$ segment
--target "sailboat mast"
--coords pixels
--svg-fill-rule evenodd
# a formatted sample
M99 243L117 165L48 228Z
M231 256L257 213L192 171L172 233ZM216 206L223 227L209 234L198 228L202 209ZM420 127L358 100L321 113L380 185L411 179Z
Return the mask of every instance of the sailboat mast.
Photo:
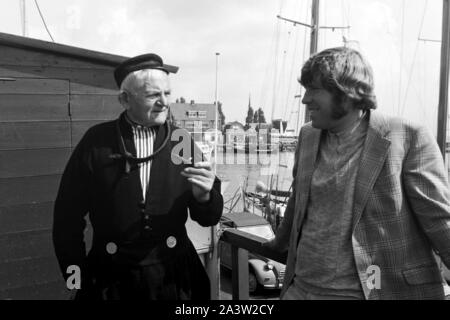
M318 49L318 45L319 27L320 1L318 0L314 0L312 1L311 20L311 26L310 47L310 54L311 56L315 54L316 53ZM305 114L304 123L306 123L310 121L310 113L306 108L305 110Z
M318 0L313 0L312 5L312 10L311 23L312 27L311 29L310 50L310 55L316 54L318 47L319 23L319 13L320 1Z
M319 23L320 7L320 0L312 0L311 15L311 24L309 24L302 22L290 19L277 15L277 18L294 24L294 26L299 25L310 28L311 29L310 44L310 55L314 55L317 52L318 48L319 29L322 28L335 30L336 29L349 29L351 26L324 26L320 27ZM305 108L305 123L310 121L310 115L309 111ZM296 98L301 98L300 96L296 96ZM300 112L298 118L300 120ZM301 101L300 99L299 104L300 106Z
M442 34L441 51L440 85L439 94L438 119L438 124L437 141L443 155L445 158L446 148L447 125L448 109L448 101L449 79L450 57L450 25L449 21L450 15L450 0L443 0Z

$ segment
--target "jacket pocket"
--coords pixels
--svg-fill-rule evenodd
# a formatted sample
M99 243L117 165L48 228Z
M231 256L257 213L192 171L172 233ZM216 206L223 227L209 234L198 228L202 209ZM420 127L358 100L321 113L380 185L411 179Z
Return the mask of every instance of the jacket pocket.
M402 272L405 279L408 284L412 285L416 285L430 283L440 283L443 281L440 273L438 269L434 266L424 266L403 270Z

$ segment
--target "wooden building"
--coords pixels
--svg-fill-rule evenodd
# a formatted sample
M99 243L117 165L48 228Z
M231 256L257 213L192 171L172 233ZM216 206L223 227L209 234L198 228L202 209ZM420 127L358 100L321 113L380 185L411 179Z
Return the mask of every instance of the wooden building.
M6 34L0 32L0 299L66 299L68 294L55 257L51 236L53 206L62 173L71 152L87 129L96 123L117 118L122 109L117 99L117 87L113 77L113 70L125 57L108 54ZM201 257L205 258L212 249L212 230L189 223L188 230ZM88 247L91 233L89 227L87 231Z

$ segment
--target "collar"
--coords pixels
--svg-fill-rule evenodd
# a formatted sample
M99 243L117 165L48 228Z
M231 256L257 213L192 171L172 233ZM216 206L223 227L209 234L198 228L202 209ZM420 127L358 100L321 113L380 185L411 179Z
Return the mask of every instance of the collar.
M366 132L367 130L369 119L369 113L368 111L364 111L364 112L361 117L360 117L352 124L346 128L338 132L332 132L328 130L326 131L327 137L327 138L331 139L335 139L340 142L349 140L350 139L356 135L358 135Z
M132 127L138 129L150 130L154 130L156 131L159 126L158 125L146 126L138 123L132 120L129 116L126 110L123 113L125 121Z
M119 148L119 154L115 154L111 155L111 158L116 159L125 159L125 172L129 174L130 170L131 162L138 163L146 162L151 160L167 146L171 136L171 129L170 125L167 121L163 126L156 127L156 133L155 150L152 155L144 158L139 158L135 157L136 151L133 141L133 135L132 124L126 120L126 112L123 112L120 116L116 123L116 132Z
M391 127L389 123L388 118L379 112L375 111L369 111L369 130L373 131L379 136L384 138L390 131Z

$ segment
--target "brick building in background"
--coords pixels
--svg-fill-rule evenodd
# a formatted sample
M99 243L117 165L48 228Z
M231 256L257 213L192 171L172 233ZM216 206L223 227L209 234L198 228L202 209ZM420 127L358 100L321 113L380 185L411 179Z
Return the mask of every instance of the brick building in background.
M215 123L215 111L216 109L214 104L200 104L192 102L193 103L175 103L171 104L171 112L174 119L174 123L178 126L187 130L192 133L197 133L200 131L204 133L208 130L213 130L216 128ZM220 131L222 126L221 121L219 116L217 127Z

